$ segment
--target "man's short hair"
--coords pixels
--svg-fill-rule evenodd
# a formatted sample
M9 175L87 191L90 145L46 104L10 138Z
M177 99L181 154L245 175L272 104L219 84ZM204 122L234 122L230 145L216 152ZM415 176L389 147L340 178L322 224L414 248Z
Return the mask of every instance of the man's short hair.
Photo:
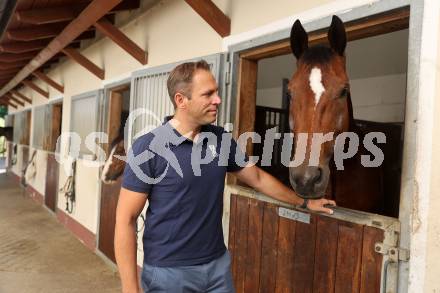
M189 62L183 63L175 67L171 72L167 80L167 87L170 98L175 109L176 105L174 99L175 94L179 92L186 96L186 97L191 98L192 90L192 80L196 70L203 70L210 71L210 66L205 60L201 60L196 62Z

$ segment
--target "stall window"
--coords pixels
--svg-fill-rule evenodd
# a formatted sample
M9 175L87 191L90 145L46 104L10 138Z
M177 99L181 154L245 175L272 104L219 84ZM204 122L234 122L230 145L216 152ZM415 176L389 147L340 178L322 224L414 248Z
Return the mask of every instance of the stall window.
M29 145L30 131L31 110L27 110L16 114L14 120L14 128L13 141L16 143L23 145Z
M99 114L99 98L101 94L101 91L93 91L78 96L72 97L71 114L71 120L70 131L79 135L80 140L79 149L79 156L81 157L88 156L96 154L96 147L87 147L85 142L87 137L92 133L97 131L97 126ZM73 142L71 138L70 143L69 151L72 155L72 149L74 141Z
M45 105L34 108L33 113L34 117L33 124L33 141L32 146L35 148L39 149L43 149L44 136L46 135L46 127L47 129L45 118L45 114L47 106Z
M131 129L131 138L135 138L153 129L162 123L165 116L173 114L174 110L167 91L166 84L169 74L174 67L184 62L197 61L201 59L207 61L215 78L220 86L223 84L223 69L224 55L220 54L216 54L199 58L151 68L134 73L131 83L131 99L130 112L138 109L142 109L146 110L143 115L135 120ZM222 88L218 89L221 93Z

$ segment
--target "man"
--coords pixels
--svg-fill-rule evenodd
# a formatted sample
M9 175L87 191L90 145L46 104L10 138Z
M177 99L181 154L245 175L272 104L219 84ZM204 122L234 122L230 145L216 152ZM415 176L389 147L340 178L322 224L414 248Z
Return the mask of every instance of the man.
M236 162L236 158L245 157L233 139L225 143L227 136L222 128L210 124L216 120L218 106L221 102L216 82L207 63L203 61L180 64L171 73L167 82L168 91L175 108L174 117L151 132L137 139L129 153L117 209L115 239L115 252L122 282L123 292L140 292L137 275L135 223L147 200L149 200L144 235L144 262L142 274L142 287L147 292L234 292L230 268L230 257L224 244L222 228L222 217L224 182L226 172L231 172L241 181L261 192L278 200L295 205L303 205L311 210L333 213L323 205L336 203L325 199L305 201L297 196L294 191L285 186L276 179L256 166L243 166Z

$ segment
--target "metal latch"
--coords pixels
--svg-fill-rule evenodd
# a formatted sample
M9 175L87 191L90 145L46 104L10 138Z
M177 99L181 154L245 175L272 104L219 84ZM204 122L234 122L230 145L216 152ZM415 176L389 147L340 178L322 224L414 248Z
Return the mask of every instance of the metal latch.
M375 252L379 253L383 255L388 255L390 260L390 261L394 262L403 261L409 261L410 255L410 254L409 250L392 246L379 242L378 241L375 245Z

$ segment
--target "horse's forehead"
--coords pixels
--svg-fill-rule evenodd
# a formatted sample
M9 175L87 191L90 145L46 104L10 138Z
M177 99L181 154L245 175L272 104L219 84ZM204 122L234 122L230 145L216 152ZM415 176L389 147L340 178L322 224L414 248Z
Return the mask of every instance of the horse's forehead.
M299 66L297 70L294 74L289 84L290 91L306 90L310 90L311 95L316 92L313 90L313 86L322 85L326 90L338 85L343 84L347 82L347 77L344 69L340 67L338 63L334 64L325 64L303 65Z

